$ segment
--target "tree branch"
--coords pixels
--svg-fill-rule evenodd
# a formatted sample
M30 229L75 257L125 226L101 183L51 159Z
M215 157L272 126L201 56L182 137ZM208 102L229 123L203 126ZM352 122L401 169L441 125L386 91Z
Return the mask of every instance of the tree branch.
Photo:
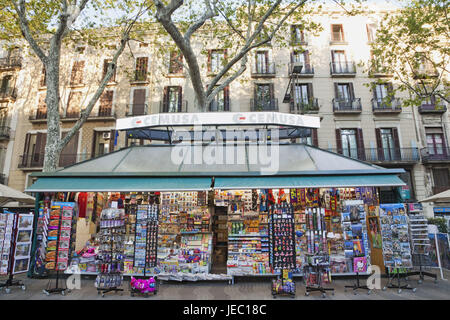
M29 26L28 20L26 19L26 15L25 0L20 0L17 4L15 0L12 2L19 18L19 23L21 31L24 37L29 43L31 47L36 54L45 65L47 64L48 58L41 48L37 43L31 33Z

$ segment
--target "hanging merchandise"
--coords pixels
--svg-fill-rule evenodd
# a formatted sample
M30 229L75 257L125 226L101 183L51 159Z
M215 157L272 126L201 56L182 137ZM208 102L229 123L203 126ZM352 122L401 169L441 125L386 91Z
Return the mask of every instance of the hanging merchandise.
M296 268L295 234L294 215L294 211L292 205L285 203L279 204L281 205L275 204L269 207L269 220L270 252L269 257L270 264L275 270L279 270L283 269L292 270Z
M306 224L307 252L305 255L305 261L303 270L306 287L305 295L309 295L312 292L317 291L321 292L324 298L326 291L331 291L334 295L334 288L324 288L323 285L331 282L330 261L327 239L327 231L325 221L325 208L305 208L306 218ZM309 192L310 195L314 195L316 192Z
M97 277L95 283L99 294L101 293L103 298L105 293L112 292L123 291L120 287L123 281L123 275L122 277L124 254L123 256L125 232L125 209L117 209L117 202L112 202L113 207L111 208L103 209L100 222L100 231L98 235L100 239L100 251L98 258L100 262L100 273Z

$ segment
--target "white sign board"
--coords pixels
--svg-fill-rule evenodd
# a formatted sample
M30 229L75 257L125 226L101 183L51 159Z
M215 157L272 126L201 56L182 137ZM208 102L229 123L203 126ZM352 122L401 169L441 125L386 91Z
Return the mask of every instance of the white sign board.
M157 114L117 119L116 124L116 130L123 130L154 127L175 126L189 126L202 125L206 126L221 125L273 125L312 128L320 128L320 117L291 114L275 112L209 112L207 113L173 113Z

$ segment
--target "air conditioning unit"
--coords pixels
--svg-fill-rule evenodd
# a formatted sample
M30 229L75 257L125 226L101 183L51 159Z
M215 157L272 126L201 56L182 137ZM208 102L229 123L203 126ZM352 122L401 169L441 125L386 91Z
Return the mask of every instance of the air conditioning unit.
M291 69L291 73L294 74L300 74L302 70L303 66L304 67L302 63L300 62L294 62L293 64L292 62Z
M111 133L109 132L103 132L103 139L110 139L111 135Z

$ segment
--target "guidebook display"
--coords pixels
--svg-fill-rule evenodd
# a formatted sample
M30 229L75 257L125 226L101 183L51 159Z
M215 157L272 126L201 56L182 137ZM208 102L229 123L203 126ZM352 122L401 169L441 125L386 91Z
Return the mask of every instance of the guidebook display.
M370 262L370 248L367 233L365 208L363 202L358 200L346 200L342 215L342 223L344 234L344 248L345 256L351 263L352 271L355 273L365 273Z
M385 266L389 268L412 268L411 249L409 239L407 215L404 204L380 204L380 217L383 247L383 257Z

